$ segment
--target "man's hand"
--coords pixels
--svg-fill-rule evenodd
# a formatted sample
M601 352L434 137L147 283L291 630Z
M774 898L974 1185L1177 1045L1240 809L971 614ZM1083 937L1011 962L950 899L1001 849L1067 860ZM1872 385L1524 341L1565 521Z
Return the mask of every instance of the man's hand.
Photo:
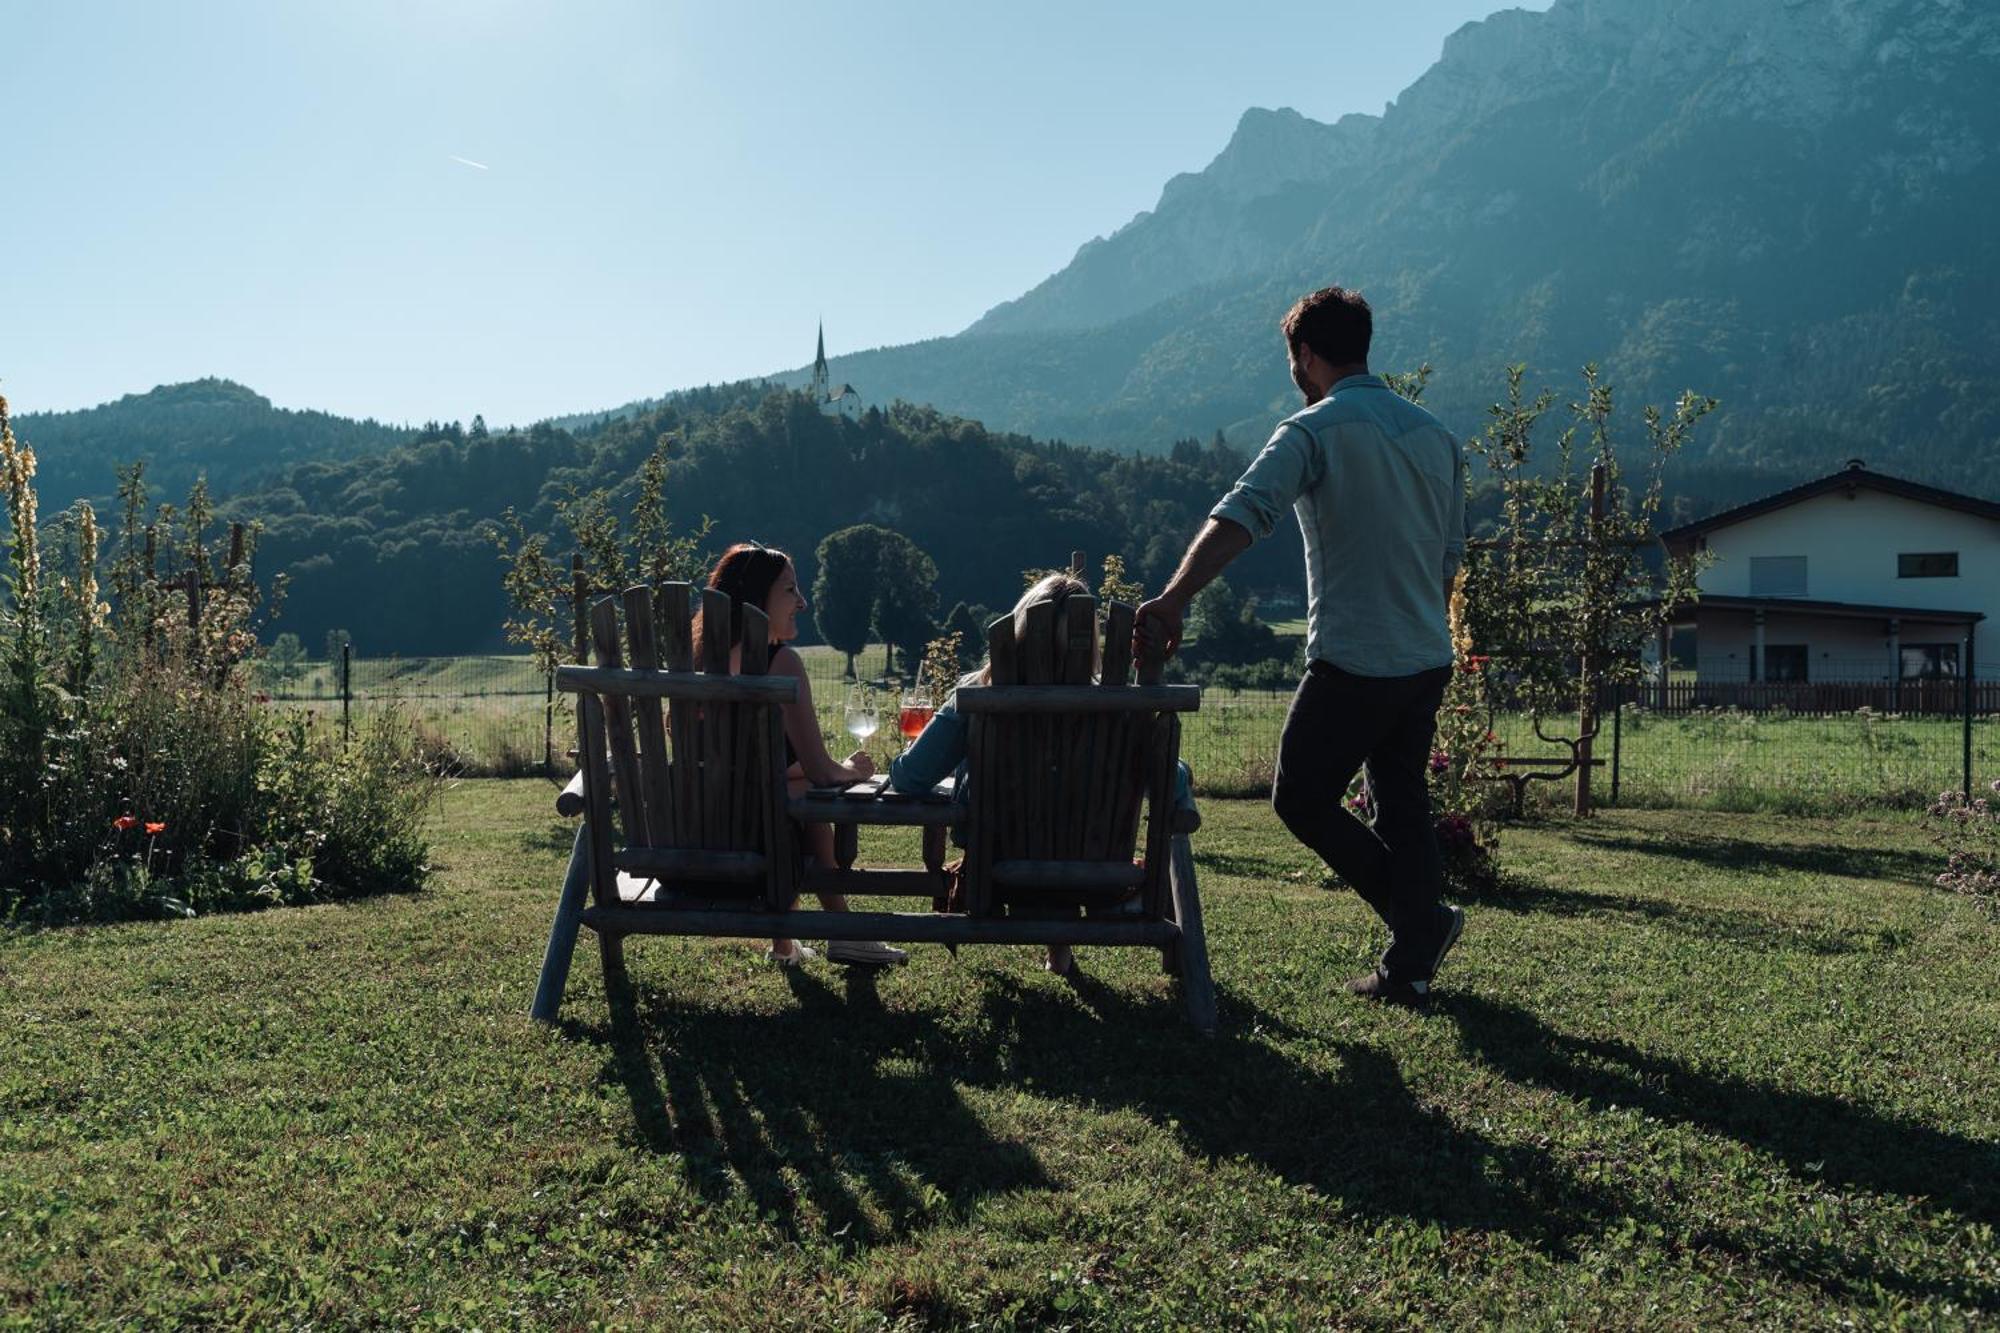
M865 780L873 776L875 772L874 761L866 750L857 750L848 756L844 762L847 767L858 775L859 780Z
M1157 653L1163 660L1172 657L1180 645L1184 627L1185 607L1178 598L1162 595L1142 603L1135 615L1133 639L1134 660L1144 660L1150 653Z

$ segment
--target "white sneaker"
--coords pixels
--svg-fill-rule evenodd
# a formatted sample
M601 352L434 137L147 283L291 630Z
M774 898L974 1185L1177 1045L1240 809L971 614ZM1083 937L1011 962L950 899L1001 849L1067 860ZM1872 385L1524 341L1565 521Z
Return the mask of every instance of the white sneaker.
M791 951L782 953L768 947L765 952L765 958L768 963L782 967L796 967L816 959L819 953L802 943L794 941Z
M908 963L907 951L874 941L830 941L826 950L828 961L871 966L890 966Z

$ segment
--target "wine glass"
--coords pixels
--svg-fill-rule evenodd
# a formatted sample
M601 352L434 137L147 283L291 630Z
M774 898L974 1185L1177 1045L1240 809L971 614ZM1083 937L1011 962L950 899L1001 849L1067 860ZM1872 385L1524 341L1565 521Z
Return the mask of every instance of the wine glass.
M864 748L867 741L880 727L879 705L872 691L864 684L855 684L848 692L844 711L845 729Z
M922 669L903 696L899 713L899 728L906 743L914 742L931 719L934 709L930 693L925 689Z

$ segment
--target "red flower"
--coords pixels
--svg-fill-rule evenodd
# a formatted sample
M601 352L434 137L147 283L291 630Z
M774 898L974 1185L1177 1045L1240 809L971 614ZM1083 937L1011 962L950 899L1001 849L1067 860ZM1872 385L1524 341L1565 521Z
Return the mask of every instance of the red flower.
M149 835L157 835L164 832L167 826L165 822L149 822L144 823L144 831Z
M128 831L137 826L139 822L135 816L127 814L117 817L112 821L114 829L121 831Z

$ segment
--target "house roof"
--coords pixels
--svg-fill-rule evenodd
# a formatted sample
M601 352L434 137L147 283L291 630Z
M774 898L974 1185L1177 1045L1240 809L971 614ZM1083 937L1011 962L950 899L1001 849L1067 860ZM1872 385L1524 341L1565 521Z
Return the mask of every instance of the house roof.
M1690 545L1695 537L1822 495L1866 489L2000 521L2000 503L1937 488L1869 470L1857 458L1841 470L1763 498L1660 533L1660 537L1670 551Z
M1931 607L1890 606L1788 597L1720 595L1704 593L1696 600L1675 607L1676 616L1695 614L1705 610L1750 612L1755 611L1779 611L1796 614L1822 615L1838 618L1897 619L1937 622L1970 623L1984 621L1985 613L1980 611ZM1659 599L1653 598L1634 603L1643 606L1658 605Z

